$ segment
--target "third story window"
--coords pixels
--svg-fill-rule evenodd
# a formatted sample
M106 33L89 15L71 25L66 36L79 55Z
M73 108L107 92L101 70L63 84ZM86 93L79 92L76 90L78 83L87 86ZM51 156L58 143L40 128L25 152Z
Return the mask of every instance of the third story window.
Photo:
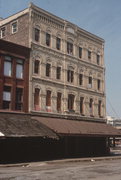
M23 78L23 60L19 59L17 59L17 60L16 64L17 62L16 66L16 78L24 79Z
M40 30L36 28L35 29L35 41L37 41L38 42L40 38Z
M67 53L72 55L73 53L73 44L69 42L67 42Z
M79 58L82 58L82 49L83 48L79 47Z
M83 74L79 74L79 85L83 85Z
M49 46L50 46L51 39L51 35L48 33L46 33L46 45Z
M88 51L88 59L91 59L91 51Z
M61 47L61 39L57 37L56 40L56 47L59 51Z
M7 76L11 76L12 74L12 61L11 57L7 56L5 56L4 63L4 75Z

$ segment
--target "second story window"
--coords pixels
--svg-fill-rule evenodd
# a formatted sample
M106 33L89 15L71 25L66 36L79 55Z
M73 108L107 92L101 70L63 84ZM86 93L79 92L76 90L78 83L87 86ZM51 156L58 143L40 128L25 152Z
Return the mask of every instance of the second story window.
M5 27L2 27L0 33L1 38L5 37L5 36L6 31L5 33L6 29Z
M94 115L93 114L93 99L91 97L89 103L89 108L90 116Z
M82 58L82 49L83 48L79 47L79 58Z
M17 59L16 64L17 62L16 67L16 78L18 78L22 79L23 77L23 60L19 59Z
M11 57L7 56L5 56L4 63L4 75L7 76L11 76L12 74L12 61Z
M56 47L59 51L61 48L61 39L57 37L56 38Z
M57 94L57 111L60 112L61 110L61 97L62 95L59 91Z
M69 42L67 42L67 53L72 55L73 53L73 44Z
M3 93L3 109L10 109L11 107L10 108L11 104L11 87L9 86L4 86Z
M40 38L40 30L36 28L35 27L35 32L34 37L36 42L37 41L38 42Z
M74 111L74 95L73 94L69 94L68 97L68 110L70 111Z
M84 97L80 97L80 114L82 114L83 116L84 112Z
M74 80L74 71L70 70L68 70L67 73L67 81L72 83Z
M39 73L39 61L37 60L35 60L34 65L34 73L37 74Z
M88 80L88 88L92 88L92 77L89 77Z
M51 64L47 63L46 66L46 76L49 77L50 77L51 69Z
M46 45L49 46L50 46L51 40L51 35L48 33L46 33Z
M79 85L83 85L83 74L79 74Z
M91 59L91 51L88 50L88 59Z
M61 67L58 66L56 70L56 77L57 79L61 79Z
M15 23L12 23L12 34L17 32L17 22L13 22Z

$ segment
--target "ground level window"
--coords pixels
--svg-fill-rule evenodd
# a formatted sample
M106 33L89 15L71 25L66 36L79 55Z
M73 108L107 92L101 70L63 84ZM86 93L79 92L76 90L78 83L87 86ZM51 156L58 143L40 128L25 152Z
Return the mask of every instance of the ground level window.
M3 109L10 109L11 107L10 108L11 104L11 87L9 86L4 86L3 93Z

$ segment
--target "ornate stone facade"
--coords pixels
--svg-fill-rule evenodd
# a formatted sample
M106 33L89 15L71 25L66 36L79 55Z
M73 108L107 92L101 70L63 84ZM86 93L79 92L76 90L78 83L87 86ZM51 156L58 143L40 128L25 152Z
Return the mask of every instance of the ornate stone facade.
M88 119L100 120L101 121L105 119L105 111L106 107L105 102L105 78L104 55L104 40L90 33L67 21L53 15L39 8L32 4L30 4L29 8L17 14L8 18L8 20L4 20L0 21L0 27L8 26L12 21L16 20L18 23L18 31L14 34L14 38L10 39L11 35L7 35L3 38L11 41L15 41L18 37L18 43L31 47L30 67L29 82L29 111L31 112L52 114L77 116L84 119L85 116ZM57 96L58 92L61 93L61 109L58 113L57 104ZM49 111L47 105L47 91L51 91L51 97ZM35 108L35 92L38 88L39 98L37 102L39 108ZM36 59L38 62L38 71L39 72L35 73L35 63ZM47 69L47 64L50 64L50 70L48 77L46 73ZM60 75L59 80L57 77L57 67L60 67ZM47 45L47 34L49 34L49 45ZM59 47L57 47L57 37L59 40ZM74 97L69 101L69 95L71 95ZM73 106L69 110L69 102ZM23 23L19 22L23 17ZM83 101L81 105L81 98L83 98ZM81 112L81 108L83 108L83 113ZM22 42L19 37L23 38ZM24 35L26 39L23 39Z

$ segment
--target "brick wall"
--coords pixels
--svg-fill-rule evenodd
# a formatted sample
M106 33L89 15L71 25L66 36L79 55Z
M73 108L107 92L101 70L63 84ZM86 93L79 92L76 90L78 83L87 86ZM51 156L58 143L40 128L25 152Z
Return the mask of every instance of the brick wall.
M2 26L0 27L6 27L6 34L4 38L2 39L13 42L17 44L24 45L22 46L27 46L28 48L29 44L29 15L28 13L24 15L19 17L13 21L8 22L10 23L5 24ZM12 26L11 26L13 22L14 22L17 21L18 25L18 29L16 33L12 34Z

